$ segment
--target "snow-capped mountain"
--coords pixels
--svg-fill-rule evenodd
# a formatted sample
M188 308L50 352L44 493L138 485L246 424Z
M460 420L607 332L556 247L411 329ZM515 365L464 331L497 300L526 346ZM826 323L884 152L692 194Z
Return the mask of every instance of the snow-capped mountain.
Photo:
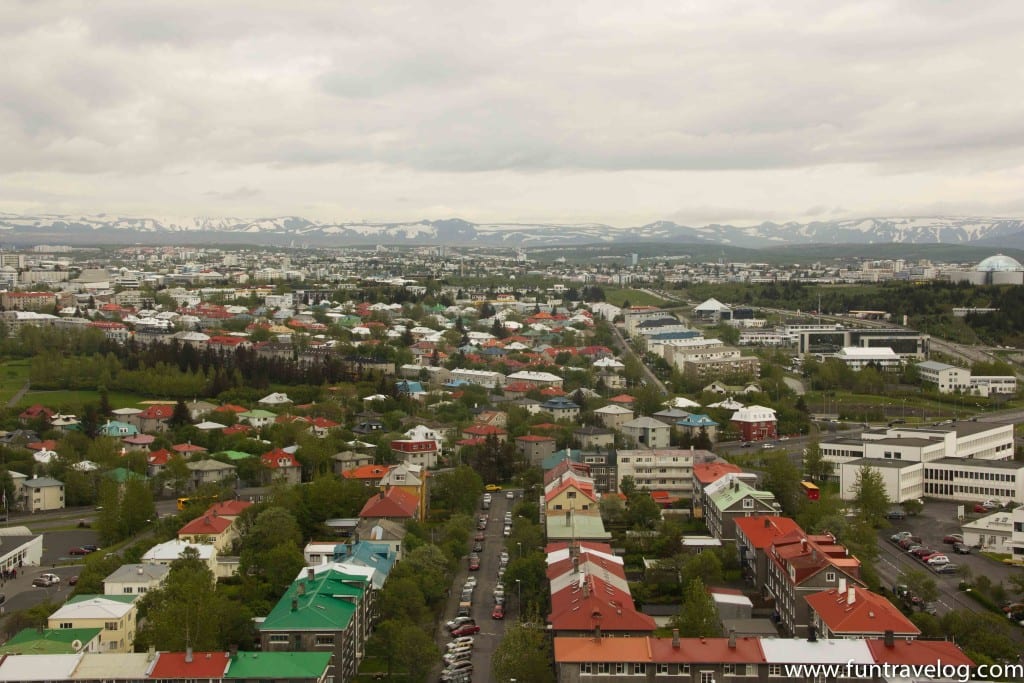
M12 243L122 244L131 243L158 244L207 243L265 245L306 245L310 246L396 244L418 245L437 244L516 247L653 242L684 244L716 244L751 248L784 246L790 244L879 244L898 243L991 244L1024 243L1024 219L945 217L882 218L779 224L767 222L755 226L709 225L692 228L664 220L636 227L615 227L599 224L558 224L472 223L458 219L395 223L325 222L290 216L259 219L223 218L136 218L102 215L17 215L0 213L0 241Z

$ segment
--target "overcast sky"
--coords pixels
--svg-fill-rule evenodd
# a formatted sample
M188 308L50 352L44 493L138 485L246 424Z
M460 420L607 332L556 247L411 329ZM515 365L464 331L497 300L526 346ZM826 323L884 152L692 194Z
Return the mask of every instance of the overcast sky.
M475 221L601 222L624 227L666 218L688 224L927 214L1024 216L1024 2L895 0L734 2L709 0L651 2L413 1L235 1L0 2L0 211L177 216L205 215L254 217L293 214L321 220L402 220L459 217Z

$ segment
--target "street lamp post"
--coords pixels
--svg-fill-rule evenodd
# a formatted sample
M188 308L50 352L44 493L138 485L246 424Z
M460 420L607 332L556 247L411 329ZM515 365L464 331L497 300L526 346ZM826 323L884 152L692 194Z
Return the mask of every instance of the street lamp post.
M519 621L523 621L521 611L521 582L520 578L515 580L517 587L517 617Z
M517 557L521 559L522 544L521 542L517 542Z

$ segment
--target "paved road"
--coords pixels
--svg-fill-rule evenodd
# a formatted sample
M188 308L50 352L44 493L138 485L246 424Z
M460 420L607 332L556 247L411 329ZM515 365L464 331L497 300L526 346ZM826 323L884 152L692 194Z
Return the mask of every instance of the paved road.
M25 394L29 391L30 387L30 381L26 381L24 385L14 394L8 402L6 406L12 408L16 406L21 400Z
M472 679L475 683L492 681L491 660L495 651L505 632L505 621L491 619L491 613L494 606L493 593L496 584L501 552L505 547L503 532L503 521L505 512L510 510L519 497L512 501L506 500L506 491L492 493L492 505L488 512L479 511L477 515L487 515L488 519L483 550L480 554L480 569L476 571L477 585L474 591L471 615L482 630L475 637L473 659L474 669ZM463 586L469 574L467 556L456 573L443 622L455 617ZM515 618L516 596L514 587L505 586L507 611L511 614L506 618ZM443 653L450 636L442 621L435 635L436 641Z
M611 328L617 340L617 344L622 356L634 356L639 363L643 371L646 381L659 388L662 393L667 394L671 394L666 386L647 365L642 357L634 352L632 348L625 339L621 331L616 325L612 324Z

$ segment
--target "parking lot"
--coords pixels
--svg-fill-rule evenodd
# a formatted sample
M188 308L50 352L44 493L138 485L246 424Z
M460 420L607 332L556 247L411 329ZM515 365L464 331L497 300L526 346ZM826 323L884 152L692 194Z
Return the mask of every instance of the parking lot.
M915 570L928 572L936 581L941 594L936 606L938 614L954 609L983 610L980 605L962 593L957 588L961 578L958 574L943 574L934 572L925 564L907 553L889 540L894 533L905 530L920 538L923 545L946 554L951 562L970 569L972 576L986 575L995 583L1004 582L1013 574L1024 570L1006 565L978 554L974 550L968 555L955 554L951 545L944 543L943 539L947 534L960 534L960 521L956 518L957 503L943 502L927 502L922 514L901 520L892 520L890 528L879 530L880 554L877 569L887 588L902 582L900 577L906 571ZM968 518L979 516L968 512Z

